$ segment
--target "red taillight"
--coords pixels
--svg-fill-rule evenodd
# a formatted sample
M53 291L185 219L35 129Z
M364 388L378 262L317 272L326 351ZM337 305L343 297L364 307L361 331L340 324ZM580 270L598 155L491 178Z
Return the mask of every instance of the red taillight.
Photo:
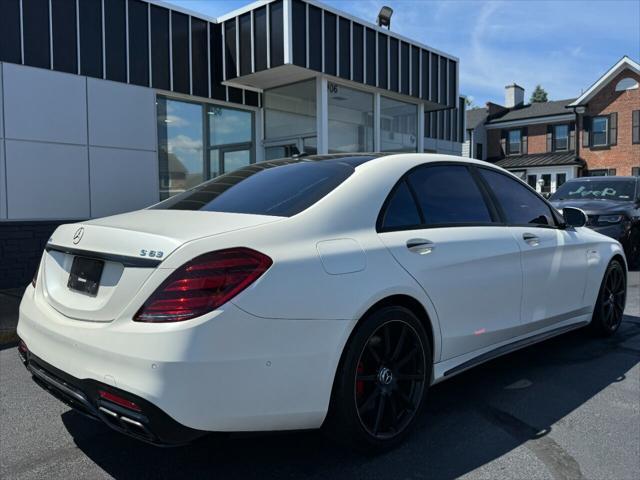
M142 322L172 322L188 320L212 311L230 300L250 285L264 273L272 264L271 258L259 252L246 248L234 248L212 252L199 256L183 265L171 274L150 297L135 315L134 320Z
M98 393L100 397L106 400L125 408L139 412L143 410L135 403L120 396L110 392L99 390Z
M27 354L28 350L28 348L25 342L21 339L19 339L18 346L18 350L20 354L25 355Z

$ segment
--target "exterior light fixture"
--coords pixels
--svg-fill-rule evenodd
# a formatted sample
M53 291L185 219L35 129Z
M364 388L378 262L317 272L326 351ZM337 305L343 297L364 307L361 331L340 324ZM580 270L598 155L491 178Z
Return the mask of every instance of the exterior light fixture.
M386 26L390 31L390 27L391 17L393 13L393 9L387 6L383 6L380 10L379 14L378 15L378 26L383 27L381 26Z

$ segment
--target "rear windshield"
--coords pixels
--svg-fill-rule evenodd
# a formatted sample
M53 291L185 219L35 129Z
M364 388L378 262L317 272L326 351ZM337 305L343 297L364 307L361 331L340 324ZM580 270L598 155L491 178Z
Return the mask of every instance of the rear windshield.
M267 215L290 217L304 210L317 202L347 179L355 170L354 166L357 162L330 160L313 161L282 160L274 162L266 162L252 165L221 176L168 199L152 207L154 209L192 210Z
M635 199L636 180L613 180L599 179L597 180L581 180L568 182L562 185L554 194L550 200L604 199L619 201L629 201Z

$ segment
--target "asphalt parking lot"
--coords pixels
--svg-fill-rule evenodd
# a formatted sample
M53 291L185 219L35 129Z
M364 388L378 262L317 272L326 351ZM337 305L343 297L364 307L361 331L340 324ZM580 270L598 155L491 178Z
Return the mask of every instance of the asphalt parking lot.
M633 272L630 278L629 298L625 319L616 337L607 340L593 339L580 330L501 358L463 374L432 389L422 425L406 444L394 451L372 459L336 449L315 432L245 436L223 439L207 438L184 448L160 449L131 440L70 410L36 386L20 363L15 347L0 350L0 479L112 478L283 478L452 479L580 479L633 480L640 478L640 272Z

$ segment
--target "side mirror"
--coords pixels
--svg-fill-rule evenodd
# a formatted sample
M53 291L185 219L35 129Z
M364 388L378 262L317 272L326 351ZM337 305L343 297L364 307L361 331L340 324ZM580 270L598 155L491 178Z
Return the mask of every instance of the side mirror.
M562 211L563 217L568 227L582 227L586 225L588 218L584 211L578 208L570 207L564 207Z

